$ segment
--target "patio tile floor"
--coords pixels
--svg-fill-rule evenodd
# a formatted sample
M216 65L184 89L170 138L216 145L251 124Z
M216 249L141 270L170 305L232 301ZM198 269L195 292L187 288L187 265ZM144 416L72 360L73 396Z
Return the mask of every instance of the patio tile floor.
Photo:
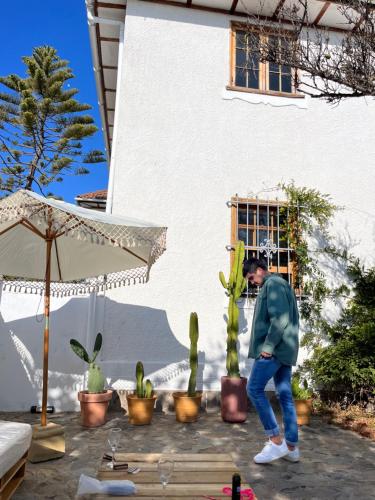
M53 414L50 419L65 426L66 440L66 454L63 459L37 464L28 464L25 481L14 496L14 500L28 500L51 499L59 500L74 499L80 473L95 475L101 456L106 445L108 430L113 427L120 427L124 430L120 451L139 452L185 452L200 453L231 452L244 477L253 488L260 500L326 500L343 499L368 500L375 499L375 443L352 433L324 423L319 417L314 417L310 426L303 427L300 432L302 460L296 464L280 460L270 465L263 466L254 464L250 458L261 449L264 439L255 413L250 413L247 423L231 425L223 423L218 413L203 414L197 423L186 425L176 423L174 415L155 413L152 425L141 427L130 426L126 416L118 412L111 412L107 423L102 428L86 429L81 427L78 413ZM36 416L26 413L0 413L0 419L33 423L37 421Z

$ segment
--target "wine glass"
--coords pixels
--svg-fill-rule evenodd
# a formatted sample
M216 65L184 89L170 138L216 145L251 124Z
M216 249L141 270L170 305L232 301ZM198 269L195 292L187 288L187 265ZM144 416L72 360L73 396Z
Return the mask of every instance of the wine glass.
M112 428L109 433L108 438L108 442L112 452L112 460L108 465L109 468L114 469L115 461L115 453L118 447L120 441L121 435L122 430L119 428Z
M160 458L158 462L158 470L160 478L160 480L163 486L163 489L165 489L173 472L174 468L174 463L172 460L165 458Z

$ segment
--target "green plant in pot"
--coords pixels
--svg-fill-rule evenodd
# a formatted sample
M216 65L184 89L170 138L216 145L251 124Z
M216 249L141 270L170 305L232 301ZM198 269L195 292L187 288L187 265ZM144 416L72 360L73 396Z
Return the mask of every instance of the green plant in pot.
M237 344L238 343L239 323L239 313L238 302L246 286L246 280L242 275L243 262L245 254L244 243L240 241L236 244L232 268L228 282L221 271L219 274L219 278L229 298L227 328L227 338L226 363L227 375L221 378L221 411L222 419L227 422L244 422L247 417L247 400L246 387L247 379L240 375Z
M299 372L295 372L292 377L291 387L292 389L292 394L294 399L297 416L297 421L298 425L308 425L310 422L310 418L312 410L312 398L313 392L308 386L307 380L305 378L302 382Z
M202 392L196 389L198 362L198 344L199 332L198 317L197 313L193 312L190 315L189 334L190 342L189 361L191 370L189 380L187 392L175 392L173 395L177 421L185 423L195 422L198 418L202 396Z
M134 425L145 425L150 424L152 419L156 397L153 391L153 387L151 382L148 378L144 383L144 368L142 362L138 361L136 365L136 389L134 394L127 395L127 399L129 416L129 422Z
M93 353L90 358L85 348L75 339L70 339L70 345L73 351L77 356L88 364L88 371L87 390L78 392L78 398L81 408L81 420L83 426L90 427L96 427L104 424L106 420L106 416L109 403L112 397L113 390L105 389L105 378L100 368L96 362L97 357L102 347L102 334L98 333L95 340Z

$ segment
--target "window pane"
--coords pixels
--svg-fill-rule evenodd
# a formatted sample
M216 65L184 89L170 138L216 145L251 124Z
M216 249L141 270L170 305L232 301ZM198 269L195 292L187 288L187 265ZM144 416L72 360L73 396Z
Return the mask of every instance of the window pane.
M246 209L242 210L239 210L238 215L238 223L241 224L247 224L247 218Z
M269 76L269 90L275 91L279 91L280 90L279 83L279 73L271 73L270 71Z
M239 48L246 48L246 32L244 31L236 31L236 47Z
M289 75L291 74L291 68L292 67L288 66L283 65L281 68L281 70L282 74Z
M280 66L277 64L270 62L269 63L269 71L272 72L278 73L280 70Z
M247 62L246 59L246 51L243 49L237 49L236 52L236 66L245 67L246 67Z
M253 225L252 226L256 225L256 206L252 205L250 205L249 208L249 217L248 221L249 225Z
M260 244L266 242L264 241L268 239L268 232L265 230L259 230L258 236L259 238L258 242L258 246L260 246Z
M282 75L281 80L282 78L282 92L286 92L291 93L292 91L291 76L289 75Z
M246 70L245 70L241 68L236 68L236 72L235 85L241 87L246 87Z
M278 233L277 231L273 231L270 233L273 243L275 243L278 247Z
M269 225L272 227L277 227L277 211L276 207L270 207L269 210Z
M251 69L248 73L248 87L251 88L258 89L259 87L259 71Z
M262 206L264 207L259 207L259 226L267 226L267 207L266 207Z
M280 266L283 267L287 266L288 264L288 252L281 251L280 254Z
M246 230L247 229L239 228L238 233L238 239L242 241L246 244Z

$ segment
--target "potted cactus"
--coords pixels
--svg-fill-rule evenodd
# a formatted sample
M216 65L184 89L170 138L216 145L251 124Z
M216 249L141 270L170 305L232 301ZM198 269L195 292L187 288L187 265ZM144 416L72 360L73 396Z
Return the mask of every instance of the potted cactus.
M242 269L245 252L244 247L244 243L241 241L236 244L233 264L228 282L226 280L222 272L219 273L219 278L229 298L227 329L227 349L226 362L227 376L221 377L221 411L222 419L227 422L244 422L247 417L247 400L246 387L247 379L240 376L237 346L239 327L239 310L237 302L246 286L246 280L243 276Z
M144 384L144 368L142 362L138 361L136 365L136 390L134 394L127 395L127 399L129 416L129 422L134 425L146 425L151 423L156 397L153 392L153 387L151 382L148 378Z
M96 427L104 424L106 420L106 416L109 403L112 397L113 390L105 389L105 379L100 367L95 362L102 345L102 334L98 333L96 337L92 357L90 358L85 348L75 339L70 340L71 347L74 353L89 365L88 370L88 375L87 390L78 392L78 398L81 408L81 420L83 426L90 427Z
M198 351L197 346L199 334L198 319L197 313L192 312L190 316L189 336L190 338L190 353L189 357L191 373L189 378L188 391L186 392L175 392L173 395L177 421L185 423L190 422L195 422L198 418L199 411L202 397L202 392L197 392L196 385L198 362Z
M301 384L300 374L297 372L293 374L292 379L291 387L295 405L297 417L297 425L309 425L312 408L312 390L308 386L307 380L305 378Z

